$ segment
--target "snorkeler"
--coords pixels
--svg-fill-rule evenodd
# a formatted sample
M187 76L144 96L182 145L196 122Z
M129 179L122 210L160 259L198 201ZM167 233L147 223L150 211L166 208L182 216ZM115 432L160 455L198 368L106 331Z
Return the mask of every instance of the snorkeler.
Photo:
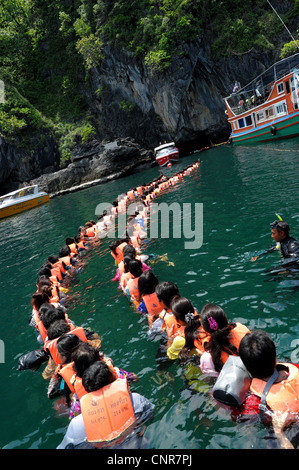
M289 259L294 260L294 258L299 258L299 242L294 238L289 236L290 229L289 225L286 221L280 220L276 220L270 224L271 228L271 236L278 245L284 260ZM265 252L257 256L252 257L250 261L256 261L259 257L272 252L277 249L277 245L270 248L270 249Z

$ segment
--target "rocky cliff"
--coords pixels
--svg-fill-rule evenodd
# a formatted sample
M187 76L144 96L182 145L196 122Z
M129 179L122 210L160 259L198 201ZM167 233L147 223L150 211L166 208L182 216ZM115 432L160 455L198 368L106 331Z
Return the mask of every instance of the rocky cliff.
M51 137L45 137L42 143L33 136L29 147L25 149L19 146L0 141L0 181L2 194L17 187L24 181L28 181L43 175L38 181L51 194L59 193L67 188L114 175L127 174L141 164L154 163L153 148L163 141L175 141L182 155L210 144L222 142L228 138L230 129L226 119L223 98L231 92L234 81L238 80L243 85L273 63L274 57L259 54L253 51L216 62L212 60L207 40L199 39L193 43L185 46L173 60L169 69L162 73L153 72L140 60L124 49L118 51L107 45L105 49L105 58L101 67L91 70L91 88L83 87L84 99L93 117L98 139L86 145L82 144L72 150L72 163L66 168L57 172L59 157L56 144ZM118 141L113 150L102 143L107 140L111 142Z

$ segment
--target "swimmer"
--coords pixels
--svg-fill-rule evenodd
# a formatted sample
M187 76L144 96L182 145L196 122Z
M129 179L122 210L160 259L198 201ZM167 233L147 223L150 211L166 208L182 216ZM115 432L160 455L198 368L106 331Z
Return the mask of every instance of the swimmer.
M271 228L271 236L275 242L279 244L279 248L282 256L284 260L288 260L292 261L296 258L299 258L299 242L294 238L289 236L290 229L289 225L286 221L280 220L276 220L270 224ZM252 257L250 261L256 261L259 257L272 252L276 250L276 245L260 255Z

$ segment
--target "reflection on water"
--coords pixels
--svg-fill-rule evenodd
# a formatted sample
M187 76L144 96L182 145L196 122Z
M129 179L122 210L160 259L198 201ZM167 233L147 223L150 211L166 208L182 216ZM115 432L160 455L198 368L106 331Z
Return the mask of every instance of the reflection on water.
M275 340L279 358L290 358L298 344L298 278L281 275L269 277L264 271L280 263L278 252L252 263L250 257L273 245L268 228L277 212L290 222L292 235L299 238L298 185L298 138L288 142L247 148L229 146L219 148L200 154L201 162L199 170L186 178L184 182L160 197L158 202L203 203L203 244L200 249L184 250L184 240L159 238L147 241L145 252L152 255L152 268L159 279L176 282L182 295L188 297L199 310L207 302L215 302L222 306L230 319L244 323L251 329L265 327ZM137 314L111 280L116 272L108 247L110 240L106 239L101 241L93 251L87 254L83 270L73 280L68 308L70 317L76 324L90 327L101 335L103 351L113 359L115 366L137 373L139 380L132 388L152 400L156 406L155 418L145 432L152 449L252 449L272 448L277 445L266 429L257 425L233 422L227 410L215 405L210 393L213 379L204 378L195 366L160 361L159 341L149 342L147 338L147 320ZM2 396L1 446L8 448L55 448L62 439L67 425L66 416L59 416L46 394L47 384L41 375L43 368L33 373L28 371L18 372L16 368L19 356L38 347L33 330L27 326L30 315L30 298L34 291L38 269L50 254L57 254L66 237L76 235L79 225L92 218L97 204L104 201L111 202L121 193L141 183L150 181L158 176L159 168L153 168L144 172L99 186L51 200L49 204L0 222L1 242L1 289L5 293L1 321L1 335L6 347L6 364L0 365ZM178 171L197 159L198 155L182 160L169 171ZM159 255L166 255L172 265Z

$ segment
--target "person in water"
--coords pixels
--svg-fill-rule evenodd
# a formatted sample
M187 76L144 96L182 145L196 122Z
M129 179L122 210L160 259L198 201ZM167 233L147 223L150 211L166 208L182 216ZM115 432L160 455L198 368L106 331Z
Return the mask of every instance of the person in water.
M288 363L277 363L276 350L275 343L266 331L260 330L256 330L244 336L240 343L239 350L240 357L248 371L253 377L250 388L251 393L261 399L264 390L268 381L270 387L266 396L264 416L265 418L270 415L275 434L283 449L289 449L294 447L290 440L286 437L285 428L293 423L298 422L299 412L299 365Z
M271 228L271 236L276 243L279 244L280 251L284 260L291 260L295 258L299 258L299 242L294 238L289 235L290 229L289 225L286 221L280 220L276 220L270 224ZM260 255L252 257L251 261L255 261L261 256L275 251L276 245Z
M244 325L238 322L229 322L225 313L221 307L212 303L207 303L202 309L200 313L200 319L203 330L210 336L201 337L203 336L199 335L198 340L201 340L205 351L201 356L200 363L200 367L203 373L212 376L217 376L230 355L239 356L239 345L242 338L251 331Z
M69 425L65 437L57 449L78 448L108 447L113 448L144 448L145 444L141 432L141 425L145 423L148 419L152 418L154 413L154 405L142 395L134 392L130 392L126 380L116 379L111 369L103 361L96 361L84 371L82 379L82 385L88 393L80 399L81 410L81 414L73 418ZM111 405L115 412L113 419L109 421L109 425L103 426L99 424L101 419L107 419ZM97 413L98 420L93 419L94 413Z

